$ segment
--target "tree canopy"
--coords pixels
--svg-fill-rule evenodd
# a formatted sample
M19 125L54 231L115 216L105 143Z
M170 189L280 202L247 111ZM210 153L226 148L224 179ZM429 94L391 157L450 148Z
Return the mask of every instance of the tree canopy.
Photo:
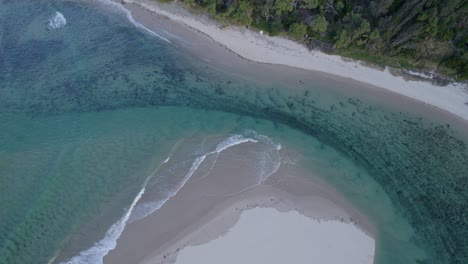
M301 41L312 48L323 48L342 55L397 67L435 70L447 75L466 80L468 75L468 1L460 0L447 0L443 1L431 0L183 0L188 7L199 6L217 17L236 24L261 29L272 35L283 33Z

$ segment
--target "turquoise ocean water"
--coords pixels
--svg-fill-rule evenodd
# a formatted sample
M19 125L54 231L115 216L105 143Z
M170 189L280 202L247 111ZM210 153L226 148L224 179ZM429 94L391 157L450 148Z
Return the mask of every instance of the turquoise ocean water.
M43 263L68 261L74 256L73 263L100 263L103 255L110 249L127 221L137 218L145 210L154 210L180 186L197 160L204 155L247 139L266 140L261 135L266 135L275 144L290 146L301 154L300 162L342 192L377 225L377 263L468 263L468 153L460 132L445 122L401 111L398 106L381 105L365 97L345 95L327 90L335 83L312 82L296 87L253 83L213 69L194 59L167 42L137 29L122 13L91 1L0 0L0 263ZM170 167L160 172L160 164L170 155L175 155ZM144 186L146 191L141 201L136 201Z

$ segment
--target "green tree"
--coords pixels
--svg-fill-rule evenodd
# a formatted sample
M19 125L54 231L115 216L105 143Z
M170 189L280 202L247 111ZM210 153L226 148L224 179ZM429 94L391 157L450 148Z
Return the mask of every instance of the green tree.
M209 14L214 15L212 16L216 15L217 11L216 13L216 6L217 6L215 2L213 2L211 3L206 6L206 10L207 10Z
M468 48L467 44L468 7L467 0L280 0L182 0L187 7L201 6L214 17L221 19L227 26L229 22L249 26L256 22L258 27L267 31L272 35L287 31L292 37L303 40L304 25L308 25L308 32L322 37L311 39L312 44L328 49L333 46L337 49L344 49L353 44L353 50L345 53L359 59L367 59L392 66L401 67L423 67L428 70L435 70L458 77L464 78L468 75L466 71ZM377 52L379 59L372 54Z
M225 14L226 17L228 17L235 23L247 26L249 26L252 24L253 20L251 16L253 11L253 8L249 1L245 0L241 1L237 1L232 5L230 6Z
M341 12L345 6L343 2L341 1L337 1L335 4L335 9L339 12Z
M202 0L202 2L205 6L206 11L211 15L214 16L217 14L217 10L218 4L219 6L218 0ZM197 0L192 0L195 1Z
M267 21L268 21L270 17L271 17L270 12L272 12L274 8L274 0L266 0L266 2L262 5L261 6L260 10L262 15L264 16L266 22Z
M349 14L348 14L343 21L344 21L346 30L351 42L359 38L364 34L370 32L370 24L367 20L362 18L361 14L358 14L353 12Z
M369 39L371 40L375 40L379 38L380 36L380 34L378 30L376 29L372 31L369 35Z
M192 8L192 7L196 6L196 4L195 0L185 0L183 1L185 6Z
M301 40L303 39L307 32L307 26L303 24L295 23L294 23L290 25L289 30L290 35L295 38Z
M271 25L271 33L272 35L276 35L282 31L283 31L283 25L280 19L275 19Z
M312 30L318 32L324 32L326 31L328 26L328 22L327 21L323 15L318 15L312 20L311 25Z
M369 9L371 13L374 17L378 17L381 15L386 13L395 0L372 0L369 5Z
M334 47L337 49L342 49L347 47L350 43L350 39L348 33L345 29L341 29L339 33L335 38L335 42Z
M284 14L293 10L295 0L276 0L274 6L275 12L278 17Z
M301 8L308 9L314 9L318 7L319 5L319 0L304 0L301 5Z

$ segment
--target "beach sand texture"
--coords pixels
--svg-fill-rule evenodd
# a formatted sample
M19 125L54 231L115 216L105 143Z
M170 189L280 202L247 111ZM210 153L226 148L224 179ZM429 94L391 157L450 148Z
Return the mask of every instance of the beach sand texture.
M245 263L257 263L258 258L268 262L269 257L279 260L295 255L303 263L313 260L322 263L341 263L342 258L357 260L353 263L373 263L375 246L373 225L341 195L322 181L302 171L299 167L284 162L289 154L285 149L270 149L265 152L265 145L252 142L245 142L229 148L217 154L209 154L185 185L158 210L144 218L134 221L127 225L115 248L104 259L104 263L179 263L178 256L182 253L180 263L216 263L220 259L230 258L222 252L228 251L237 252ZM263 182L259 177L258 157L263 157L269 155L267 160L275 160L270 166L263 166L266 172ZM264 255L265 251L244 248L250 243L260 243L261 250L275 250L268 257ZM355 244L342 247L351 241ZM214 259L208 259L207 252L212 252L208 255ZM194 254L200 259L195 261ZM231 258L231 262L239 259ZM276 250L280 245L282 250Z
M275 39L239 28L222 29L206 17L192 15L179 4L161 5L161 9L183 18L175 20L144 7L119 0L65 0L49 6L47 2L10 1L5 5L9 19L3 28L11 37L4 39L9 47L6 84L2 90L2 165L4 202L1 225L3 237L9 244L0 251L0 263L78 263L170 263L190 258L227 241L233 241L239 249L247 242L253 242L252 230L259 231L255 238L267 240L271 252L282 241L283 254L267 256L278 260L301 248L300 260L328 261L340 255L354 263L354 256L378 263L465 263L463 230L467 230L462 214L466 200L462 188L468 166L465 141L468 129L464 119L410 97L326 70L314 71L286 64L261 63L230 51L229 44L280 54L272 58L312 56L279 46ZM197 19L213 28L216 36L238 31L237 37L225 45L180 19ZM346 71L377 70L339 59ZM277 240L266 238L276 221L287 228L276 234ZM64 16L60 27L52 30L47 22L59 13ZM328 254L305 256L304 243ZM332 252L321 247L348 240L354 241ZM318 60L308 62L325 68L335 64ZM316 227L326 234L302 236ZM16 15L26 9L32 14L18 21ZM419 96L440 97L429 89ZM460 100L449 103L460 111ZM455 85L434 89L451 91ZM262 257L244 249L245 255ZM31 32L23 35L26 24ZM297 220L304 224L288 224ZM352 248L355 255L346 254Z
M176 263L181 264L204 263L208 264L223 263L229 264L248 263L263 263L278 264L289 263L304 264L314 262L324 264L355 263L368 264L373 263L374 241L369 237L356 228L350 228L349 224L333 221L320 222L307 218L294 211L282 213L274 209L259 208L243 212L239 221L225 236L204 245L187 247L179 253Z
M318 252L309 251L309 258L315 258L322 263L342 263L344 259L354 263L373 263L375 243L369 234L374 236L372 224L341 197L332 191L317 194L317 187L312 187L316 182L296 184L298 180L303 181L305 177L291 177L291 172L284 168L277 171L271 180L253 187L250 182L252 174L248 172L241 173L233 163L218 164L222 160L217 160L217 166L226 166L217 173L213 171L210 177L203 176L199 181L195 175L187 184L159 210L152 215L128 225L116 248L104 258L105 263L198 263L189 261L197 257L212 263L204 257L207 252L215 252L224 248L242 247L248 239L252 229L256 229L260 221L275 216L279 222L283 216L285 222L303 220L304 215L311 218L308 225L304 223L302 233L300 225L285 231L295 243L291 243L280 255L269 255L278 261L292 253L301 255L294 248L303 244L326 246L316 248ZM192 15L178 4L164 4L143 0L124 0L124 7L132 11L134 19L172 44L193 52L205 61L223 65L228 68L236 64L226 58L225 51L214 51L197 42L203 37L200 32L230 51L253 62L280 65L321 72L348 78L378 87L428 104L447 111L468 121L466 85L454 83L444 87L421 81L408 80L391 74L388 69L382 70L366 66L361 63L316 51L310 51L301 45L284 38L266 36L238 27L223 28L205 16ZM154 16L165 16L194 32L187 39L184 31L179 37L178 28L169 22L163 26L160 17L155 23ZM325 241L319 236L305 236L311 240L292 235L295 231L301 234L314 226L325 233L329 241ZM263 246L273 252L277 241L285 241L284 234L278 234L278 239L269 239L266 231L257 238L271 242ZM333 241L345 241L352 240L357 248L337 246ZM250 261L257 263L254 256L265 257L264 253L256 251L244 254L252 257ZM227 258L224 254L211 254L213 263L218 261L216 257ZM216 194L200 197L199 193L206 193L216 189ZM260 209L256 207L275 208L286 213L279 214L274 210ZM315 220L327 220L328 228ZM319 190L331 189L321 183ZM237 172L236 176L226 177L233 171ZM248 182L240 187L235 185L240 182ZM345 251L338 253L334 245ZM229 258L233 263L241 259ZM239 218L246 220L236 225ZM231 232L237 239L230 238ZM320 257L319 252L327 252ZM338 229L343 227L345 234ZM298 190L305 192L297 195Z
M310 51L302 45L282 37L271 37L243 28L232 26L225 28L210 19L205 15L193 15L182 7L180 3L164 4L155 1L141 0L123 0L127 7L134 4L175 21L177 21L194 30L201 32L228 49L246 59L256 62L282 65L309 70L317 71L348 78L373 85L411 98L447 111L468 121L468 88L466 84L460 83L453 83L446 86L439 86L428 82L417 80L407 80L400 76L395 76L387 69L383 70L367 66L358 61L347 60L335 55L329 55L319 51ZM134 18L139 21L138 14Z

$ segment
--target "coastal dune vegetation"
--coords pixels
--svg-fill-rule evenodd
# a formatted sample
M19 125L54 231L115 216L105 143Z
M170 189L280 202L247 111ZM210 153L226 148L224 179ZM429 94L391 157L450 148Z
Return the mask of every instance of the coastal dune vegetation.
M226 25L235 24L265 31L270 35L285 35L303 43L309 47L351 58L363 60L381 66L388 66L405 69L417 69L441 74L459 80L468 80L468 2L459 0L436 1L430 0L267 0L182 0L186 6L193 9L202 10ZM166 2L171 2L174 0L160 0Z
M188 33L188 27L147 10L139 10L127 0L123 6L114 1L70 1L25 0L21 1L3 1L0 10L0 196L0 263L92 263L102 263L103 259L118 243L123 246L128 223L141 216L139 208L157 210L171 197L180 202L181 188L192 176L192 167L198 170L192 181L201 184L208 179L203 172L213 170L237 183L236 175L254 175L238 170L251 167L226 161L247 159L257 173L246 182L256 184L269 177L264 165L277 171L276 153L280 153L278 145L284 146L285 166L296 164L304 173L324 180L375 224L375 263L450 264L468 264L468 176L467 126L465 122L441 110L374 87L368 84L313 71L247 61L205 36ZM227 23L245 16L234 8L242 2L233 1L222 10L215 9L214 15ZM296 21L276 32L293 38L292 32L310 31L311 25ZM259 141L259 134L268 144L242 145L220 154L232 137L244 136L235 142ZM188 204L186 211L169 209L177 217L157 212L179 231L186 231L173 220L183 220L179 212L194 212ZM332 25L324 8L325 30L318 38L308 33L297 38L307 43L321 37L323 42ZM252 7L250 28L265 20L265 28L279 15L270 10L272 17L257 21ZM131 243L130 250L155 250L155 243ZM357 43L339 48L331 37L328 45L335 53L351 50ZM138 229L147 238L156 227ZM203 9L206 3L193 2L193 8ZM445 106L457 105L455 100L443 100ZM138 263L115 257L120 261L107 263ZM285 17L300 8L296 8L280 14ZM213 195L221 194L218 188L209 188ZM362 13L373 33L373 23ZM360 48L368 54L379 54L365 51L369 41ZM255 2L245 1L242 10ZM255 160L245 153L258 153ZM456 114L466 120L462 109ZM431 95L430 88L420 94ZM228 187L226 194L236 194ZM171 237L163 227L160 232ZM121 253L124 257L140 256ZM204 53L214 53L208 59ZM439 91L451 89L448 85Z

